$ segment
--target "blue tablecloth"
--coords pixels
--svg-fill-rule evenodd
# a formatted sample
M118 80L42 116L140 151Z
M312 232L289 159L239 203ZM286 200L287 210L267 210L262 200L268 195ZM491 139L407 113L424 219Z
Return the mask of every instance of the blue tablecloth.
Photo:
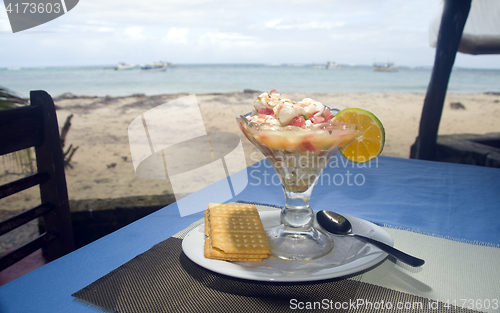
M381 225L404 228L420 232L481 243L490 243L500 246L500 169L476 166L386 157L380 157L371 163L360 165L349 162L342 157L337 156L325 170L313 192L310 204L314 210L326 209L359 217ZM270 163L266 160L248 168L250 188L246 189L235 198L241 200L257 201L279 205L284 205L284 196Z
M328 209L359 217L373 222L456 239L480 243L489 243L500 248L500 170L474 166L383 157L361 167L338 156L324 172L313 192L311 203L313 209ZM176 202L148 216L24 276L12 282L0 287L0 312L93 312L92 308L74 301L72 294L171 236L203 217L202 212L180 218ZM252 201L284 206L284 196L274 171L267 161L261 161L246 169L248 173L248 185L242 192L227 202Z

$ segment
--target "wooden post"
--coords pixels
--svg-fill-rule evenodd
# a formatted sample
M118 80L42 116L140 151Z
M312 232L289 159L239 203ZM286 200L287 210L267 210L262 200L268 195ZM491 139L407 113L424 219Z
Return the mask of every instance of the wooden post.
M423 108L422 113L419 130L419 134L416 141L415 148L411 153L410 157L418 159L431 160L435 160L435 150L438 130L450 76L458 49L464 28L471 6L471 0L446 0L444 6L438 37L434 65Z

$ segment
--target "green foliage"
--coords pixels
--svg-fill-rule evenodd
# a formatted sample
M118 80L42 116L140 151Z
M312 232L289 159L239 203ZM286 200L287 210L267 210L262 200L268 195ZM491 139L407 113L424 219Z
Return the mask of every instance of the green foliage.
M13 92L6 88L0 86L0 109L5 109L15 107L20 105L24 105L28 102L26 100L18 96Z

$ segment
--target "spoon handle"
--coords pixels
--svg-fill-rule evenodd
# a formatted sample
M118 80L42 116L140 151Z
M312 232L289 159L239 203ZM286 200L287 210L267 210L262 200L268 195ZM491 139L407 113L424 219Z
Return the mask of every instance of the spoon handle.
M401 261L411 266L416 267L422 266L426 262L423 260L415 257L405 253L386 244L382 242L375 240L371 238L355 234L351 234L355 237L359 238L372 244L376 246L385 252L395 257Z

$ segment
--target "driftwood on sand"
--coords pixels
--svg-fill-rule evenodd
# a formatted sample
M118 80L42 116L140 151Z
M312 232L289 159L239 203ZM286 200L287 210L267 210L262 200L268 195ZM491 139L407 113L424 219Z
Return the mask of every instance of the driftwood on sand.
M72 143L65 152L64 150L66 137L68 133L71 126L71 120L74 114L70 114L67 118L61 131L60 139L61 141L61 148L63 149L64 161L64 165L67 167L73 168L71 164L70 165L71 159L78 148L78 146L73 148L73 147Z

